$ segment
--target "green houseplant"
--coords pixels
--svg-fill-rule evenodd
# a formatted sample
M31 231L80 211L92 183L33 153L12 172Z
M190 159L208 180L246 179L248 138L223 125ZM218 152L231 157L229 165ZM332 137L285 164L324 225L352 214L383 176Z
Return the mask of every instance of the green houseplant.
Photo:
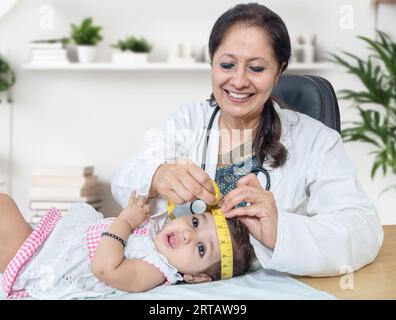
M102 39L101 33L102 27L93 25L93 21L90 17L84 19L80 25L71 24L71 39L77 46L77 50L78 58L80 62L92 62L96 60L96 53L97 49L96 46Z
M115 63L138 64L147 62L148 53L152 50L152 45L143 37L137 38L133 36L128 36L124 39L119 41L114 45L110 46L119 50L113 51L113 62Z
M342 132L342 136L345 142L356 141L364 142L372 145L375 149L369 154L375 154L375 158L371 171L371 178L373 179L378 169L381 168L384 176L389 172L396 175L396 43L392 41L388 35L381 31L377 30L378 40L375 40L362 36L357 37L367 44L371 53L367 58L363 59L342 50L343 56L331 53L332 59L329 60L346 68L348 73L352 74L358 77L364 87L363 91L344 90L340 91L340 98L349 100L357 110L359 115L359 119L355 121L351 121L344 123L349 125ZM382 193L391 189L396 189L396 184L392 184L383 190ZM352 61L348 61L344 58L349 57Z
M1 55L0 56L0 104L4 98L9 102L11 102L11 99L7 97L8 90L15 84L15 74L7 60Z

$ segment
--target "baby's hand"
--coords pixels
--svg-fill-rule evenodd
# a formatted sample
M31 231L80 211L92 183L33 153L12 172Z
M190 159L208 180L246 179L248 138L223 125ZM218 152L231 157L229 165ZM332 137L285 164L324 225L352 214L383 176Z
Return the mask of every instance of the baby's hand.
M133 191L130 197L127 205L121 212L119 216L127 221L132 228L136 228L140 226L149 216L149 212L150 208L148 202L147 204L147 199L143 198L136 197L136 193L137 192Z

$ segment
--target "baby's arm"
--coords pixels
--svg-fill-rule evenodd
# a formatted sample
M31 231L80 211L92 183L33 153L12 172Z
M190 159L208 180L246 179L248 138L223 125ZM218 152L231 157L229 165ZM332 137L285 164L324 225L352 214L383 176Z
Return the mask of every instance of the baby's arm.
M149 290L162 284L166 280L164 276L157 268L143 260L126 260L124 259L119 266L112 270L107 270L96 272L94 271L95 276L101 281L119 290L130 292L140 292Z
M99 280L108 284L118 289L125 291L136 292L148 290L157 286L164 282L165 278L157 268L142 260L126 260L124 257L124 248L121 242L107 236L103 236L98 245L92 264L92 271ZM149 207L145 200L136 198L135 192L133 192L126 207L122 211L118 217L109 228L107 232L114 234L122 239L127 240L132 230L140 226L148 217Z

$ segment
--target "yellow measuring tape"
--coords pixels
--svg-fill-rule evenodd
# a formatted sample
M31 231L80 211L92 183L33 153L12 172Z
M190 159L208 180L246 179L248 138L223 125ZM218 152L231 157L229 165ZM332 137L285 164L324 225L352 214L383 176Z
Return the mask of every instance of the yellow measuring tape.
M221 279L227 279L232 278L233 272L233 255L232 242L230 232L223 212L217 206L221 199L221 195L220 190L216 182L213 179L212 181L215 191L215 195L216 203L209 207L214 218L220 250L221 262ZM175 204L168 199L168 204L167 208L168 216L172 219L176 218L175 217L173 212L175 208Z
M176 205L172 202L169 199L168 201L167 208L167 212L170 219L175 219L175 216L173 212L175 208Z
M220 247L221 263L221 279L227 279L232 278L233 272L233 255L232 242L229 229L223 212L218 208L212 208L211 211L213 215L217 231L218 241Z

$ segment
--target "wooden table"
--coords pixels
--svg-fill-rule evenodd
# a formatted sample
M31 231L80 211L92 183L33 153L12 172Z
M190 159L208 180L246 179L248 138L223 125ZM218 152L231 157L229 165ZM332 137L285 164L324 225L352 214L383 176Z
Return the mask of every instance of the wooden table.
M319 278L305 277L295 277L299 280L315 288L332 294L341 299L396 299L396 225L388 225L384 227L384 243L375 261L352 274L334 277Z

